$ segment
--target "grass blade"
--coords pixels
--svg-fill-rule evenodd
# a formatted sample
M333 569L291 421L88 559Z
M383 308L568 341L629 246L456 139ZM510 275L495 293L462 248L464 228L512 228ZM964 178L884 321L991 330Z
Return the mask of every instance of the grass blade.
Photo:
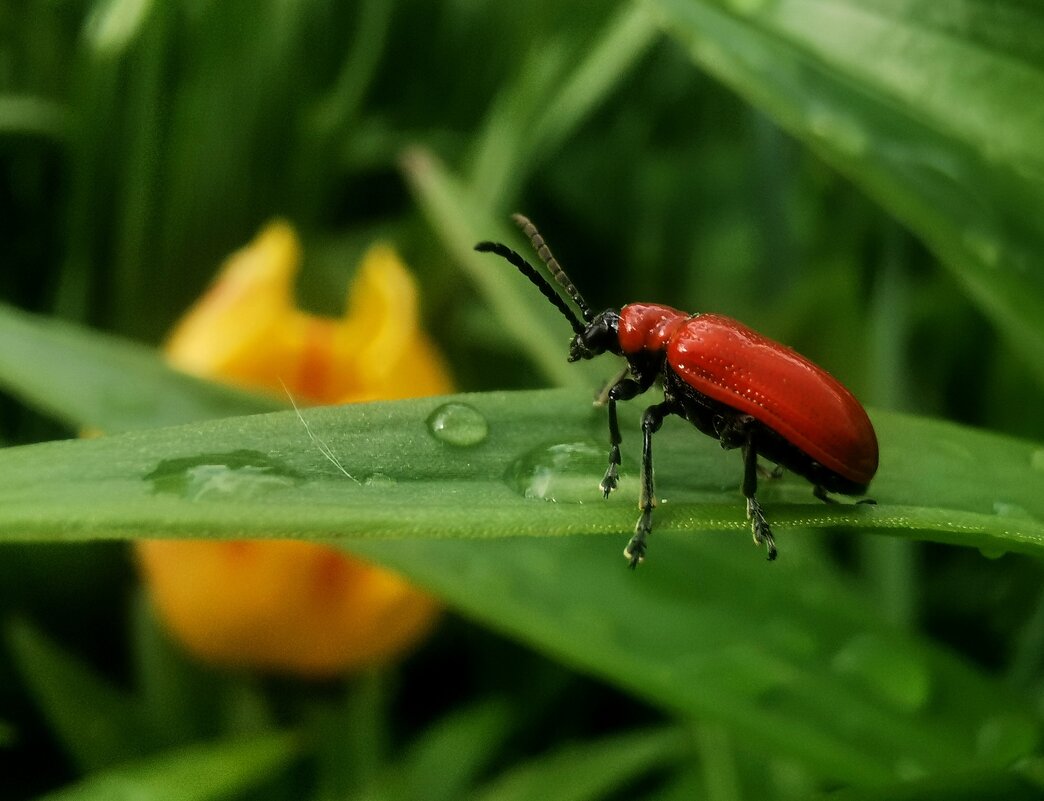
M47 443L0 451L0 540L128 538L147 536L347 536L488 537L628 532L634 523L636 409L622 415L626 467L620 491L604 502L596 489L604 464L604 411L591 408L587 392L563 391L466 394L451 402L468 404L487 424L489 435L465 449L438 440L426 422L448 399L422 399L303 411L314 435L323 440L357 481L347 480L315 447L294 411L124 434L96 440ZM871 489L879 505L822 504L812 499L807 483L791 476L765 486L762 499L779 534L791 527L841 527L970 546L993 552L1044 553L1044 493L1040 493L1042 450L1029 443L899 414L877 413L874 417L882 445L881 470ZM657 531L744 531L747 527L738 490L740 460L671 417L657 443L658 496L669 500L657 513Z
M209 801L240 796L289 763L297 752L295 741L289 734L278 734L191 746L126 764L91 776L78 784L47 795L40 801L109 801L121 798L133 798L139 801Z
M26 401L75 428L97 429L112 433L197 420L225 417L285 408L279 401L193 378L164 365L155 350L56 320L32 315L0 304L0 384Z

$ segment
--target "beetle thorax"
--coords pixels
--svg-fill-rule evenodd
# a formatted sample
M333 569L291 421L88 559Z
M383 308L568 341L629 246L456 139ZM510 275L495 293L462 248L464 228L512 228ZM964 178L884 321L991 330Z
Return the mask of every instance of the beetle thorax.
M620 350L624 356L636 355L642 352L651 353L664 353L672 336L691 315L665 305L637 303L624 306L619 315L618 338Z

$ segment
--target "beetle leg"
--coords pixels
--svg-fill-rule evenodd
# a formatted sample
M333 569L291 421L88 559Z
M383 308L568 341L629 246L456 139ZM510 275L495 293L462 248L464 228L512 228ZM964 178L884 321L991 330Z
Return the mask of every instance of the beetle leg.
M629 378L623 378L615 383L606 394L607 399L610 440L609 463L604 476L600 484L600 488L604 497L608 498L609 494L618 486L618 469L621 462L620 448L621 438L618 421L616 404L618 400L628 400L633 398L643 390L639 383Z
M815 485L813 489L813 495L818 499L828 504L838 504L842 502L828 496L825 489L820 485ZM876 500L869 498L864 498L855 502L856 505L863 504L876 505Z
M761 506L756 497L758 469L757 460L757 451L755 446L753 432L748 431L746 443L742 447L744 462L744 476L742 488L743 493L747 500L747 517L751 522L751 527L755 543L766 546L768 560L776 560L777 552L772 533Z
M609 392L614 386L629 375L630 371L629 366L625 364L619 372L609 381L602 387L592 405L599 407L606 405L608 400Z
M820 485L816 484L813 489L813 496L827 504L834 504L838 503L836 500L828 496L825 489Z
M712 424L715 435L719 440L722 449L728 450L744 446L748 438L750 427L755 421L750 415L726 416L719 415L714 417Z
M782 478L784 471L783 467L777 464L771 470L759 464L757 468L759 476L764 479L775 480Z
M633 569L643 560L646 549L646 539L652 528L652 511L656 504L654 489L652 457L652 436L661 426L665 415L676 411L676 406L671 400L646 408L642 419L643 441L643 449L641 467L641 486L639 502L641 513L635 528L635 532L624 551L624 556L629 560L629 566Z

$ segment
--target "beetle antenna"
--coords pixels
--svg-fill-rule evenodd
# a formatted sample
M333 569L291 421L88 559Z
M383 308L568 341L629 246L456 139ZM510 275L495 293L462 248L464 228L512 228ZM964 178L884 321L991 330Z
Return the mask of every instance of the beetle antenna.
M580 310L583 319L587 322L591 322L594 316L580 293L561 267L551 252L545 241L533 223L524 215L516 213L512 215L512 219L529 238L535 251L560 286L564 289Z
M518 253L502 244L488 241L482 241L475 246L475 250L481 252L491 252L505 259L518 268L567 319L576 334L581 334L585 329L575 314L544 277Z

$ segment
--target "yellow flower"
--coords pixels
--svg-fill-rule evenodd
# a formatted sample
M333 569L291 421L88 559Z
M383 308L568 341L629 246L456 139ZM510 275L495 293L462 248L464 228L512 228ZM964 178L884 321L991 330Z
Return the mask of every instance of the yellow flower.
M391 658L413 645L430 630L439 611L435 602L399 577L330 548L301 541L154 541L137 543L138 560L153 603L170 630L191 651L209 662L318 676L329 675ZM265 228L252 243L229 258L212 287L175 327L165 350L171 363L185 372L250 388L281 393L283 384L300 403L336 403L442 394L452 390L446 366L419 325L415 285L393 249L377 244L366 253L348 295L347 311L341 319L319 318L296 309L292 285L300 260L300 246L291 226L276 221Z

